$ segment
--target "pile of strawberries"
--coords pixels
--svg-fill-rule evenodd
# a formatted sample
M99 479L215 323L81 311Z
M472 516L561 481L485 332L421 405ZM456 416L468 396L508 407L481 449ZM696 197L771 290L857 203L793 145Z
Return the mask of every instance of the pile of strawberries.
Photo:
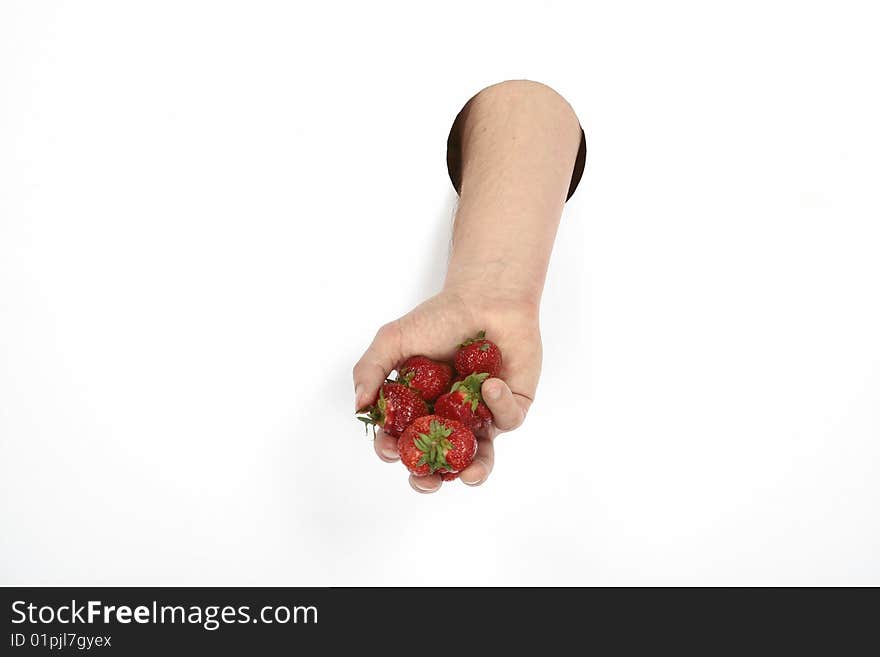
M387 434L398 439L398 450L403 463L414 476L423 476L439 473L445 481L453 479L473 461L477 448L475 433L488 427L494 420L482 397L481 386L487 378L499 376L503 356L498 346L485 338L485 331L480 331L477 336L459 345L452 365L422 356L410 357L397 368L397 379L389 379L381 386L376 403L359 411L358 419L375 430L378 426Z

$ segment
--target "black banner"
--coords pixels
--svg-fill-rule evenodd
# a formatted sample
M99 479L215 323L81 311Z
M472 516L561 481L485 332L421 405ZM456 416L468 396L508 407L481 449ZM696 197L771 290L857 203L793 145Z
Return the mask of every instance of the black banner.
M361 645L399 651L403 649L478 647L500 648L506 645L603 646L619 649L654 647L700 648L789 649L796 643L840 652L845 645L873 645L872 630L878 613L877 589L405 589L237 588L2 588L3 620L2 654L19 655L74 653L133 655L227 653L251 654L255 651L313 649L323 652Z

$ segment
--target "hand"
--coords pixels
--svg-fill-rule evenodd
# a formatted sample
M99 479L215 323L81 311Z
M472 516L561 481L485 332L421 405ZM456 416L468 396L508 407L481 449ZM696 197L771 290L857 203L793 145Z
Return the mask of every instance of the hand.
M494 415L494 426L477 436L478 449L473 463L460 473L460 479L467 485L475 486L484 482L492 471L494 460L493 440L499 433L515 429L523 422L534 396L540 374L542 352L536 304L503 298L503 294L447 289L426 301L402 317L381 327L370 346L355 366L353 372L355 387L355 410L360 409L376 400L380 386L393 369L409 356L422 355L439 360L452 362L458 344L482 330L500 347L503 355L501 378L486 379L481 389L485 402ZM378 431L373 443L376 453L385 462L398 461L397 439ZM443 482L437 473L421 477L410 476L410 485L420 493L436 492Z

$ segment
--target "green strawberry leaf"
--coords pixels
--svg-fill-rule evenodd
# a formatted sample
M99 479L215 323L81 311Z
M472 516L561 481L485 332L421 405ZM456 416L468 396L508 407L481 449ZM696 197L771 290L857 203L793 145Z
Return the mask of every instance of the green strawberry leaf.
M420 433L414 440L414 444L422 453L416 464L416 467L427 464L432 474L441 468L451 469L446 460L446 455L453 446L448 439L454 430L438 420L432 420L427 433Z

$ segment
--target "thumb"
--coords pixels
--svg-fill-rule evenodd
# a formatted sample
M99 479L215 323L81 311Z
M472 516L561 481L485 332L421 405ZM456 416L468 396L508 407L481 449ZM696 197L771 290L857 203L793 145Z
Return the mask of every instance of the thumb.
M394 321L385 325L380 328L370 346L353 368L353 377L355 389L355 410L359 410L374 401L384 380L402 358L401 347L401 332L398 322Z
M501 431L511 431L520 426L524 420L531 402L527 397L513 393L503 380L496 378L489 378L483 382L481 390L483 398L493 415L495 427Z

